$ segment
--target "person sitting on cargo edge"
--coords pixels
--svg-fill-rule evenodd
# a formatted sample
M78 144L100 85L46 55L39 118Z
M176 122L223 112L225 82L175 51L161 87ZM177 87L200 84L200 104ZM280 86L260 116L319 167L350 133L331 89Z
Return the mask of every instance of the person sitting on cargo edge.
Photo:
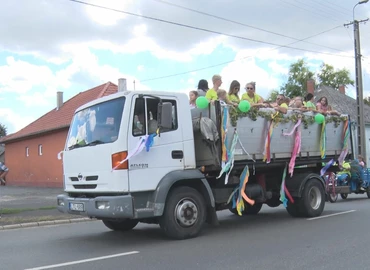
M205 97L213 104L214 104L214 101L218 99L217 95L217 91L221 85L222 83L222 78L221 76L216 74L212 77L213 87L213 88L208 90L206 93Z
M274 105L271 107L278 111L284 114L288 113L287 112L288 106L285 102L285 96L283 94L279 94L276 99L276 105Z
M265 104L263 104L263 98L256 93L256 88L255 90L256 83L254 82L249 82L251 83L247 83L245 87L246 93L243 94L241 99L243 100L247 100L251 105L251 107L265 107Z
M235 103L235 104L228 99L228 96L226 90L222 89L218 89L217 92L218 99L220 102L220 104L224 106L225 105L237 106L239 104Z

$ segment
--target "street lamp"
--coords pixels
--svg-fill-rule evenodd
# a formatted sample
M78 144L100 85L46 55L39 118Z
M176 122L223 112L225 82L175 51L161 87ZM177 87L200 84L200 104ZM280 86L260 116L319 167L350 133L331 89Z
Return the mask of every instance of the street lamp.
M360 21L355 20L355 7L358 5L367 3L370 0L360 0L353 8L353 15L354 35L354 47L355 55L356 77L356 90L357 112L357 135L358 151L358 155L362 155L367 162L366 151L365 129L364 116L364 110L363 91L362 76L361 59L360 44L359 23L364 21Z

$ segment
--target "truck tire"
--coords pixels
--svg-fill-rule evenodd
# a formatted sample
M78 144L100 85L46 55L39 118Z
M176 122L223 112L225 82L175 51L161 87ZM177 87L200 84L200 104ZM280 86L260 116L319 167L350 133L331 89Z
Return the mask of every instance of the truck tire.
M130 219L126 219L126 220L117 221L107 220L102 220L102 221L106 227L114 231L128 231L132 229L137 225L139 221L137 220Z
M170 238L180 240L196 237L202 230L206 220L206 204L203 197L196 189L185 186L180 186L172 190L168 195L163 214L159 219L159 224L165 235Z
M304 213L302 209L302 198L298 198L296 197L292 199L294 199L294 203L292 203L289 201L288 201L286 209L290 216L295 217L303 217L304 215Z
M340 195L342 199L347 199L348 195L347 193L341 193Z
M304 189L302 193L301 202L301 210L306 217L316 217L321 215L323 211L325 204L325 191L324 187L320 181L316 179L311 179L306 182Z
M335 194L330 194L329 193L328 198L331 203L335 203L336 202L338 198L338 194L333 195Z
M242 213L242 215L257 215L260 211L263 205L262 203L256 203L252 206L248 204L247 204L245 209ZM234 209L230 208L229 210L234 214L238 215L238 213L236 209Z

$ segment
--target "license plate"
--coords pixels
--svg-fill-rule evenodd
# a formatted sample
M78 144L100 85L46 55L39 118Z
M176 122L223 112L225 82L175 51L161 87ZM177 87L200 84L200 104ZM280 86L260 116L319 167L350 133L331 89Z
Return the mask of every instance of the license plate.
M82 212L84 211L84 204L82 203L69 203L69 207L71 211L75 211Z

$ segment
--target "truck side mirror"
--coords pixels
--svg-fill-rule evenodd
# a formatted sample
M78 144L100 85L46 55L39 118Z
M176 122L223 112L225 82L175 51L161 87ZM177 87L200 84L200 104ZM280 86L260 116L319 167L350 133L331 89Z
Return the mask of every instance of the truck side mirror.
M165 129L172 129L173 118L172 115L172 103L170 102L162 102L158 103L158 108L157 113L158 111L158 116L157 118L159 122L158 121L158 126Z

